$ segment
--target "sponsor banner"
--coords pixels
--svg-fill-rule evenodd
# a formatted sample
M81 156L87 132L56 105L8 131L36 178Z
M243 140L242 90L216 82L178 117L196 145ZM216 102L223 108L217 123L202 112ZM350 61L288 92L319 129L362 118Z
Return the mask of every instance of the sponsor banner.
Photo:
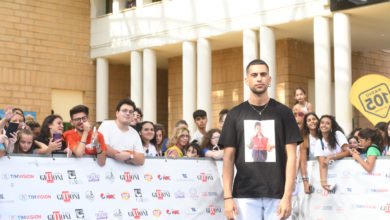
M44 219L53 220L76 219L212 219L223 219L223 189L215 160L186 160L146 159L144 166L134 166L107 159L105 166L99 167L92 157L80 158L48 157L11 155L10 159L6 157L0 158L0 166L4 168L0 172L0 220L7 219Z
M366 172L361 165L349 158L335 161L329 164L327 183L331 185L331 191L324 190L321 186L318 162L315 160L308 161L307 169L310 184L313 186L312 191L313 193L309 195L304 193L304 188L301 180L297 180L299 191L298 197L299 205L299 219L330 219L334 220L355 219L390 219L390 160L383 158L376 159L375 169L370 173Z

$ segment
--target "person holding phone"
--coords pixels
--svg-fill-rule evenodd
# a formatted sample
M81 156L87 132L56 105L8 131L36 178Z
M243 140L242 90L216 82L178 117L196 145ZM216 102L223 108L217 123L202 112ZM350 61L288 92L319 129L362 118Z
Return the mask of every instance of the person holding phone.
M81 157L84 155L97 155L97 161L100 166L104 166L106 159L106 152L107 148L104 139L103 135L97 131L96 127L92 128L89 119L88 115L89 111L88 107L83 105L77 105L70 110L71 123L75 128L64 133L65 141L67 145L76 157Z
M63 154L67 152L66 145L63 140L62 135L64 127L63 124L63 120L61 116L54 114L48 116L44 119L39 137L35 139L34 143L35 143L37 147L34 151L34 153L41 154Z

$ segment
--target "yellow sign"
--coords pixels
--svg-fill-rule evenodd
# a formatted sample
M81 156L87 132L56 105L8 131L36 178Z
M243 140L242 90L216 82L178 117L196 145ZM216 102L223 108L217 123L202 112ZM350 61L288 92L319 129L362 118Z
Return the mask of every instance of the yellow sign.
M390 120L390 116L389 112L390 108L390 79L384 76L375 74L370 74L362 77L357 80L353 85L350 94L350 100L353 105L374 125L380 122L387 122Z

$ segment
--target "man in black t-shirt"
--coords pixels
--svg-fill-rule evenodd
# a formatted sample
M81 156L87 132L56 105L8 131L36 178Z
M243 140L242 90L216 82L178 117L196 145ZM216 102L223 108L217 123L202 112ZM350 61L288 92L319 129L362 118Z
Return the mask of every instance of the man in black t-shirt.
M263 60L254 60L247 65L245 82L250 89L250 96L248 100L233 108L228 114L225 121L219 143L224 148L223 171L223 177L225 208L225 214L228 219L234 219L234 214L240 219L288 219L291 213L291 198L294 187L296 156L296 146L303 141L291 109L268 96L267 89L271 83L268 66ZM238 168L233 187L233 165ZM254 128L259 131L254 137Z

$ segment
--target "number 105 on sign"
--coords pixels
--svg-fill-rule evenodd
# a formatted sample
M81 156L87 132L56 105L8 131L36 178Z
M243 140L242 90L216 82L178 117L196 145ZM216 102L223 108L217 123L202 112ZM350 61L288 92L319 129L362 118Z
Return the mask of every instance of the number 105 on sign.
M380 117L385 118L387 117L389 111L390 103L389 104L390 93L389 89L386 84L382 83L371 88L359 94L359 100L362 105L363 109L368 113L373 114Z

